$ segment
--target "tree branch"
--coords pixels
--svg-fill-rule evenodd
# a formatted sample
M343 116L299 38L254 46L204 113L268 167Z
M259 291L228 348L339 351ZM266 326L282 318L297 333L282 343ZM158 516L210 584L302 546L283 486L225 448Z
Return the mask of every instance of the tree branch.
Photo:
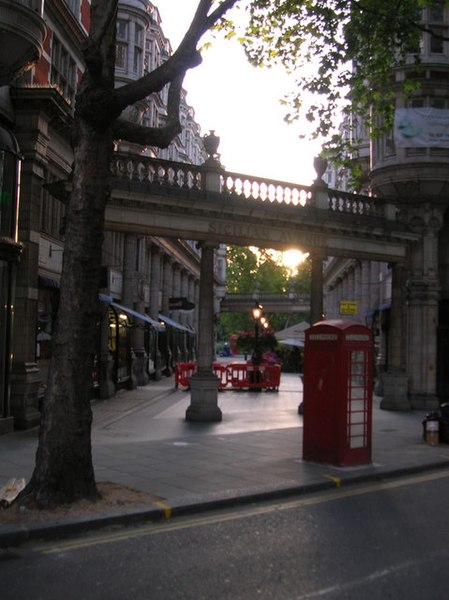
M182 131L182 128L179 117L179 106L181 97L183 77L178 77L170 84L167 107L167 123L162 127L147 127L129 122L124 120L117 120L113 127L113 133L114 139L122 139L139 144L155 146L162 148L168 147L174 137Z
M192 21L185 35L178 48L168 60L148 74L138 80L116 89L114 91L118 105L123 108L153 93L158 92L166 85L176 78L181 78L181 83L188 69L197 67L202 61L200 53L197 48L198 43L202 36L231 8L241 0L226 0L221 4L209 15L213 0L200 0Z
M93 76L97 76L101 73L104 57L102 54L102 45L106 35L111 26L115 28L118 0L110 0L106 2L99 0L93 0L91 8L92 22L90 34L83 45L82 50L86 65L87 70L91 71Z
M182 130L180 123L168 123L162 127L147 127L119 119L114 123L113 130L113 135L114 139L120 139L145 146L154 146L160 148L167 148L170 144L175 136L179 134Z
M88 38L90 42L100 45L102 40L112 21L115 23L115 18L118 4L118 0L110 0L107 2L98 2L98 0L92 0L92 7L97 9L97 14L100 14L100 17L93 33ZM101 10L98 10L98 5L100 5Z

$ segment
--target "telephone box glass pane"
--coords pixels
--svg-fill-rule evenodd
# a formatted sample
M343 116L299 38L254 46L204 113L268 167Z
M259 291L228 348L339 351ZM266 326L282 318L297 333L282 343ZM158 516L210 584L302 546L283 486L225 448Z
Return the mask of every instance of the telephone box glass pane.
M348 445L351 449L366 447L368 443L368 388L367 380L368 370L368 352L364 350L354 350L349 352L348 386L347 427L347 435Z

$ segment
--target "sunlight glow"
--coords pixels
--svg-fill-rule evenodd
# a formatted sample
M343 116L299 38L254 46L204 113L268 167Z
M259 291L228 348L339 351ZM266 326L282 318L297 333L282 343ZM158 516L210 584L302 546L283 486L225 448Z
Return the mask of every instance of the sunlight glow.
M282 264L290 269L296 269L298 265L304 261L307 257L309 253L304 253L299 250L295 249L291 249L282 253Z
M280 251L272 249L268 252L272 258L276 263L285 267L290 271L291 276L294 276L297 272L298 266L307 259L310 253L304 253L297 249L290 249L286 251ZM258 248L250 245L249 249L259 258L260 254Z

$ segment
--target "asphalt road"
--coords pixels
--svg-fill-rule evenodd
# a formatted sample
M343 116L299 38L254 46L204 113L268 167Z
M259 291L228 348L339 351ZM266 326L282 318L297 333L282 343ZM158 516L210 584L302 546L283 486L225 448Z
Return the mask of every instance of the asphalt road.
M0 597L4 600L80 600L170 600L265 599L288 600L319 599L446 600L448 596L449 572L449 512L447 508L449 495L449 470L444 470L386 482L340 488L317 495L306 495L288 500L254 505L156 523L146 523L134 528L118 529L49 543L32 543L0 552Z

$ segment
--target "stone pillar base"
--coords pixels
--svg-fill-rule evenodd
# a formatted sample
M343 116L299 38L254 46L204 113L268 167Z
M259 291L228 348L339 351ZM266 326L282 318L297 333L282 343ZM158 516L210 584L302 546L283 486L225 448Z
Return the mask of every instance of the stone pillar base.
M101 355L100 360L100 372L99 395L100 399L104 400L114 396L115 394L115 385L113 379L113 358L108 352Z
M0 418L0 435L4 435L12 432L14 427L14 418L12 417L7 417L3 418Z
M429 411L438 410L440 406L439 398L435 395L427 394L410 394L410 402L412 409L417 410Z
M133 390L137 388L137 379L135 374L135 370L136 356L133 349L132 349L131 353L130 372L130 376L128 381L127 382L126 389L131 390Z
M135 377L137 386L145 386L149 381L149 376L147 371L147 367L148 357L144 350L135 350L135 359L133 363L133 370Z
M41 377L37 364L33 362L15 362L12 366L10 383L11 381L11 415L14 419L14 427L17 429L29 429L36 426L40 423L41 415L38 409L39 404L38 393Z
M198 372L190 378L191 403L186 412L186 420L194 422L220 422L222 419L222 413L218 405L218 378L211 372Z
M380 408L387 410L408 411L412 409L408 396L408 375L397 373L382 373L381 375L383 392L383 397L380 403Z
M161 355L159 349L157 349L155 354L154 365L154 373L153 378L155 381L159 381L162 379L161 362Z

